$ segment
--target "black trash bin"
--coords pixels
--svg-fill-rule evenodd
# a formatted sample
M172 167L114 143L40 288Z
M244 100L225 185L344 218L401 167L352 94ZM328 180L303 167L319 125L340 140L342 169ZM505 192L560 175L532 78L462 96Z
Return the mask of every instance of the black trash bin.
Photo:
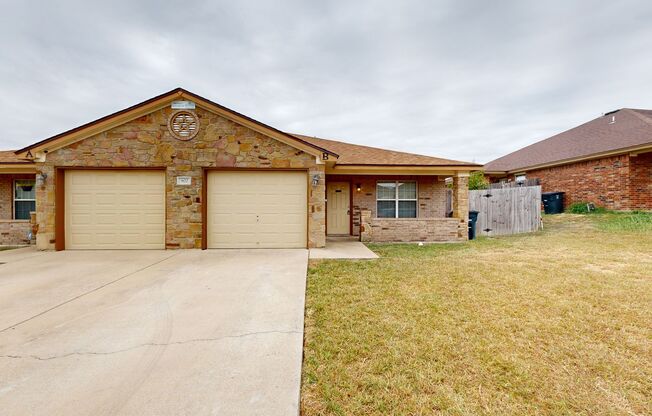
M476 233L476 225L479 212L477 211L469 211L468 232L468 236L469 240L471 240L475 239Z
M547 192L542 194L542 200L545 214L558 214L563 213L564 209L564 192Z

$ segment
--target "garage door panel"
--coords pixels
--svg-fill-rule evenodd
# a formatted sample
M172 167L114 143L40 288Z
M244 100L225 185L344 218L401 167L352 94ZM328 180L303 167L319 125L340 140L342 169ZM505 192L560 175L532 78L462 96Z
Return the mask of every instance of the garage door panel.
M116 214L112 213L99 213L98 214L96 210L95 220L97 225L111 225L119 223L125 219L124 213L119 219ZM90 215L87 216L89 222L86 223L89 224L91 219Z
M307 236L307 174L302 172L247 171L249 172L210 172L208 176L208 213L207 236L209 248L305 248Z
M66 249L165 249L165 173L160 171L96 171L88 170L78 171L72 170L66 172L66 205L65 212Z
M160 226L160 224L165 222L165 218L164 214L146 214L144 215L143 216L143 223L146 225L152 225L156 226L157 231L158 230Z

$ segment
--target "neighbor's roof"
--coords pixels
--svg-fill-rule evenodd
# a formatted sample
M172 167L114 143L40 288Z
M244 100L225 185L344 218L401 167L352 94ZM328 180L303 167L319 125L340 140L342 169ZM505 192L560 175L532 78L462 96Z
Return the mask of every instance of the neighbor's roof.
M339 155L336 165L356 165L379 166L383 165L402 166L464 166L475 167L480 165L472 163L396 151L347 143L339 141L325 139L296 134L292 134L298 138L329 150Z
M8 150L10 151L0 151L0 164L32 164L33 162L18 157L14 151Z
M544 165L546 166L569 163L577 159L581 159L621 150L625 152L637 147L652 145L652 110L631 109L626 108L619 110L613 111L586 123L521 149L485 164L485 172L511 172L525 170Z

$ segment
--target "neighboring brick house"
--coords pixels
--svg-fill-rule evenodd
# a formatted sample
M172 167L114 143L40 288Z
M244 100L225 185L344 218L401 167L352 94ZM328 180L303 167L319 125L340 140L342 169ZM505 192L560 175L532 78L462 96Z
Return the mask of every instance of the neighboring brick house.
M519 177L539 180L544 192L565 192L565 205L569 205L578 202L589 202L614 210L652 210L652 110L622 109L606 114L589 122L526 147L485 164L485 174L493 181L512 181Z
M0 244L24 244L31 229L30 213L35 212L36 245L41 249L112 249L324 247L327 235L357 236L364 241L464 241L468 214L468 173L481 167L476 164L380 149L282 132L197 95L179 88L118 112L13 152L0 152ZM453 177L453 215L447 216L445 178Z

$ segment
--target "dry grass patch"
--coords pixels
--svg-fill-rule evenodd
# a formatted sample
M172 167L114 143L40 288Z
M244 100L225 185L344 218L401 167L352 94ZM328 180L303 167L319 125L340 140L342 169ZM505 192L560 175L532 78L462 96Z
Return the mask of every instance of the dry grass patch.
M604 231L608 217L563 215L547 218L544 233L474 241L467 244L433 245L376 245L370 247L382 256L378 261L320 261L311 263L308 280L305 352L301 410L306 415L417 415L440 414L463 415L581 414L592 415L652 415L652 233L628 230Z

